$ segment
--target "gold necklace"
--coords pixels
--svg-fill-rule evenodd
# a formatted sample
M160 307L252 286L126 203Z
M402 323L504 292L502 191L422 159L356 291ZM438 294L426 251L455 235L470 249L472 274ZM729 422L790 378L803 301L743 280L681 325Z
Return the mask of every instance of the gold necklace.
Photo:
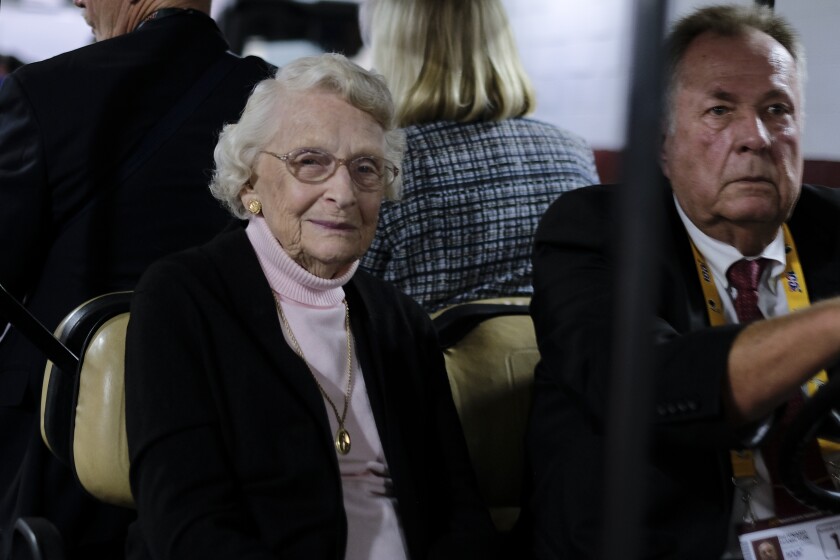
M349 316L349 306L345 299L343 303L345 307L345 328L347 339L347 376L348 380L347 387L344 397L344 406L340 416L337 408L320 383L312 367L305 357L283 311L276 293L272 291L277 309L283 325L291 340L294 351L304 361L318 388L333 410L338 424L338 429L335 435L334 444L338 453L345 455L349 453L351 445L351 441L349 433L345 427L345 421L353 387L351 334Z

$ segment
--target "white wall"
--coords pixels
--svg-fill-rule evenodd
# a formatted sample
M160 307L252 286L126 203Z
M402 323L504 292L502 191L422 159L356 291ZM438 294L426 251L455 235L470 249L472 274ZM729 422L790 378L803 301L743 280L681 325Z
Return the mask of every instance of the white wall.
M808 158L840 161L840 104L836 101L840 87L840 40L837 35L840 22L840 3L836 0L777 0L779 13L785 16L799 32L806 50L808 77L806 85L806 127L804 151Z
M596 148L619 149L623 146L632 39L632 22L635 4L629 0L504 0L527 69L534 80L538 95L537 116L583 135ZM835 33L840 22L840 3L836 0L776 0L776 8L799 32L807 54L809 79L806 85L806 125L802 149L807 158L840 161L840 105L835 99L840 81L840 51ZM672 0L669 4L669 19L680 17L698 7L721 2L697 0ZM753 0L732 0L748 6Z
M536 116L581 134L596 148L620 150L624 143L624 135L634 1L628 0L503 0L508 10L523 60L537 87L538 105ZM777 10L799 30L808 55L807 122L803 148L806 158L840 160L840 105L834 99L840 80L840 52L835 34L840 18L840 0L777 0ZM88 43L92 37L77 8L59 0L1 0L0 5L0 53L13 54L26 61L39 60ZM707 0L672 0L669 5L670 18L678 17L699 6L714 3ZM215 11L231 0L216 0ZM746 5L752 0L735 0Z
M537 111L535 116L581 134L595 147L618 150L622 145L628 76L628 49L624 46L628 41L631 4L628 0L588 0L581 2L570 0L505 0L523 62L537 89Z
M93 39L90 28L86 25L81 15L82 11L66 1L54 0L0 0L0 53L15 56L25 62L42 60L90 43Z

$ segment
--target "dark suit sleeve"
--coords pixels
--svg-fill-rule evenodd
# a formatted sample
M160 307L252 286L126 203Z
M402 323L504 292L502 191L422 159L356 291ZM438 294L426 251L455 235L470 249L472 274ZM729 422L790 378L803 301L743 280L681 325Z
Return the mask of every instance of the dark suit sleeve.
M620 274L616 269L610 203L617 196L601 186L563 195L546 213L537 232L534 257L534 294L531 309L542 359L536 373L540 389L555 387L574 398L600 430L606 417L613 338L612 324L615 299L635 296L624 292ZM737 326L691 330L685 325L676 324L673 302L665 301L681 293L672 284L678 281L684 285L687 279L670 277L663 273L658 308L651 333L655 346L655 369L653 379L656 429L666 436L671 425L678 424L680 431L693 422L699 430L708 430L713 445L726 446L731 443L722 413L721 388L731 345L739 330Z
M18 299L22 299L33 286L44 251L45 238L48 233L45 225L49 211L49 196L45 174L44 155L38 123L29 103L25 91L14 73L5 79L0 87L0 245L3 257L0 261L0 283Z
M207 334L207 319L192 294L202 283L174 265L153 267L141 282L134 296L127 338L126 361L126 423L131 464L130 479L137 506L140 530L153 558L162 559L202 558L269 560L273 557L256 536L253 521L246 513L225 448L214 387L209 378L214 365L205 341L213 339Z
M531 477L530 509L534 522L533 543L536 558L592 558L598 555L604 498L602 490L606 463L622 459L611 455L605 444L612 362L614 302L620 297L635 297L622 291L621 274L616 270L612 219L613 187L587 187L563 195L545 214L537 231L534 256L534 294L531 307L541 358L535 372L535 391L526 446ZM658 308L651 334L654 340L653 409L646 412L653 421L653 446L645 478L652 494L649 513L652 519L645 535L647 558L671 550L675 536L665 520L674 519L674 512L713 495L726 499L718 481L728 480L719 461L736 436L726 425L721 408L721 389L729 350L738 328L706 328L702 320L692 331L685 313L691 276L664 255ZM685 457L692 457L687 468Z

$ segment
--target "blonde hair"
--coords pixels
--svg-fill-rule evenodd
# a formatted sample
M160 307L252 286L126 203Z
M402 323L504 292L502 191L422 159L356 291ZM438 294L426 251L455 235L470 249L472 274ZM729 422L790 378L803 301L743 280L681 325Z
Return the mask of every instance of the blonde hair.
M396 125L393 100L382 77L364 69L339 54L330 54L297 59L281 68L273 79L264 80L257 85L248 100L239 121L224 127L214 151L215 169L209 190L234 216L244 219L249 216L240 199L240 192L251 176L254 162L258 154L271 140L283 123L277 123L273 116L276 105L282 102L285 95L291 92L325 91L337 95L354 107L371 115L385 132L385 158L400 167L405 147L404 133ZM400 196L401 178L399 174L396 179L385 192L385 197L395 199Z
M369 0L362 8L360 19L363 35L367 38L372 50L374 68L383 74L394 96L400 126L446 120L464 122L499 120L522 116L533 111L535 107L534 90L521 62L507 17L500 0Z

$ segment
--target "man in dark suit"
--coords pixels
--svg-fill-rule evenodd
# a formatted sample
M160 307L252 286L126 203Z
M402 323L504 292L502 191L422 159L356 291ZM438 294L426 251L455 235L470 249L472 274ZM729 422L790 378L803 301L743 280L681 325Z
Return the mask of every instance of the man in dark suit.
M226 52L229 46L209 14L211 0L76 0L97 40L95 44L22 68L7 77L0 88L0 284L21 300L46 327L54 330L61 318L85 300L106 292L132 289L146 266L163 255L209 240L230 220L207 191L215 142L224 123L236 120L255 83L271 75L274 68L256 57L238 58ZM45 516L55 522L76 557L105 558L108 543L119 549L126 524L126 513L99 505L82 493L66 466L57 463L40 440L38 410L45 357L13 327L7 327L0 342L0 521L8 538L9 524L22 515Z
M813 374L835 363L840 350L840 191L801 184L803 161L800 150L803 62L801 49L787 23L767 9L718 7L702 9L676 24L669 38L670 72L660 165L672 188L663 191L659 211L667 216L662 253L658 256L660 280L654 329L653 440L645 470L649 495L643 525L643 558L708 559L741 557L734 525L744 517L742 494L736 493L729 451L760 440L771 419ZM604 513L603 473L605 464L623 460L604 445L613 334L611 320L616 298L633 296L620 293L613 214L619 186L593 186L563 195L546 213L537 232L534 259L535 292L531 308L542 358L535 372L535 397L527 446L534 479L530 507L535 522L534 547L537 559L598 557ZM763 446L752 464L758 480L747 501L758 519L785 516L765 469L776 463L774 454ZM805 282L812 305L789 315L794 291ZM796 261L802 265L793 282L789 271ZM739 284L742 276L752 277L753 285Z

